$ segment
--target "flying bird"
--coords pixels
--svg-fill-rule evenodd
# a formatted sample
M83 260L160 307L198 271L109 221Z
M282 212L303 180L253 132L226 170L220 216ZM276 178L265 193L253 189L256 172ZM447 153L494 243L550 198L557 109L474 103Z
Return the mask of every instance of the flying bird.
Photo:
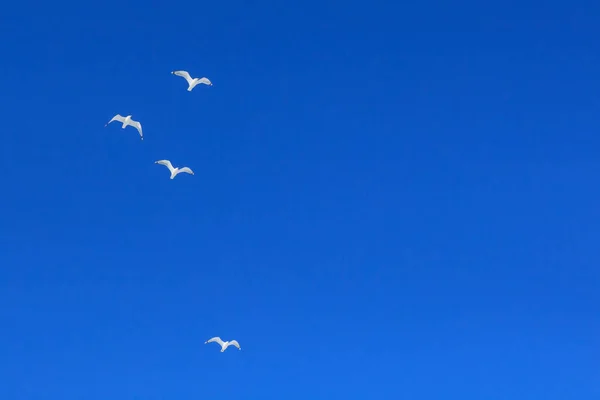
M192 91L192 90L196 85L201 84L205 84L209 86L213 85L211 81L207 78L206 77L198 78L192 78L188 72L186 71L181 70L179 71L173 71L172 74L182 77L186 80L189 86L187 90L188 91Z
M143 140L143 136L141 123L137 121L135 121L131 119L131 115L124 117L119 114L116 114L105 126L105 127L109 124L114 121L118 121L122 123L122 129L125 129L128 125L133 127L137 129L141 137L141 140Z
M180 173L183 172L193 175L194 175L194 173L191 169L187 167L179 168L174 168L169 160L160 160L155 162L157 164L163 165L167 167L169 170L171 174L170 179L174 179L175 176Z
M219 337L214 337L205 342L205 344L209 343L214 342L218 343L221 347L221 352L223 352L231 345L235 346L236 347L240 350L241 350L241 348L239 344L236 340L229 341L225 341L225 342Z

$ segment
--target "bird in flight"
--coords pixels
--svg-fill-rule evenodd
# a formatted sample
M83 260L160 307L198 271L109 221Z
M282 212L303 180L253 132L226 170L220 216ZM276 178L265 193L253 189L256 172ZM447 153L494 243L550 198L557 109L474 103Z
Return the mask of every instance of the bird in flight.
M133 127L137 129L140 135L141 139L142 140L143 140L143 136L141 123L137 121L135 121L131 119L131 115L124 117L119 114L116 114L105 126L105 127L109 124L114 121L118 121L122 123L122 129L125 129L128 125Z
M196 85L201 84L205 84L209 86L213 85L211 81L207 78L206 77L198 78L192 78L188 72L186 71L181 70L177 71L173 71L172 74L182 77L186 80L189 86L188 87L187 91L192 91L192 90Z
M171 174L170 179L174 179L176 175L182 172L188 173L189 174L194 175L194 173L191 169L187 167L179 168L174 168L169 160L160 160L155 162L157 164L163 165L167 167L169 170Z
M241 348L239 344L236 340L229 341L225 341L225 342L219 337L214 337L205 342L205 344L209 343L214 342L218 343L221 347L221 352L223 352L231 345L238 348L240 350L242 349Z

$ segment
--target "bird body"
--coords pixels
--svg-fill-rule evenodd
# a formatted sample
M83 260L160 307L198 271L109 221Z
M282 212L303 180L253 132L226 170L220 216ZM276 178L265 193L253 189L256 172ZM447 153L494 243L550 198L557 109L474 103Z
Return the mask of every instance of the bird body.
M143 136L141 123L137 121L132 120L132 115L127 115L129 116L124 117L119 114L116 114L105 126L105 127L109 124L114 121L118 121L122 123L122 129L125 129L128 125L133 127L137 129L140 135L141 139L142 140L143 140Z
M240 350L241 350L241 348L239 344L236 340L228 341L224 341L219 337L214 337L205 342L205 344L213 342L215 342L221 346L221 352L224 352L227 348L228 347L232 345Z
M170 161L168 160L161 160L154 162L157 164L163 165L167 167L171 173L170 178L171 180L175 178L175 176L182 172L188 173L189 174L194 175L194 173L191 169L187 167L177 168L173 167Z
M188 88L187 91L192 91L195 86L199 84L205 84L209 86L212 86L212 82L207 78L206 77L198 78L192 78L188 72L186 71L180 70L178 71L173 71L172 74L182 77L186 80L188 84Z

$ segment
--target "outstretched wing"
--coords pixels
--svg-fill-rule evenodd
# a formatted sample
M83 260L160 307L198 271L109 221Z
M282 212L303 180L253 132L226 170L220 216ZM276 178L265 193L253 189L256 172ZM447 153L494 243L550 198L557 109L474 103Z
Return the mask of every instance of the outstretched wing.
M199 85L201 83L211 86L212 86L212 83L208 78L204 77L202 79L201 77L198 81Z
M220 346L223 346L224 342L222 341L220 337L214 337L205 342L205 344L209 343L214 342L218 343Z
M179 169L179 172L184 172L189 174L194 175L194 173L191 169L187 167L184 167Z
M240 350L241 350L241 348L239 344L236 340L232 340L227 343L230 345L232 345L236 347Z
M125 117L124 117L119 114L118 114L114 116L105 126L109 124L114 121L118 121L122 123L125 121Z
M169 170L171 173L174 169L174 168L169 160L159 160L154 163L166 166Z
M173 71L172 74L182 77L189 83L187 84L191 84L193 80L190 75L187 71L179 70L181 71Z
M130 120L129 126L130 125L134 127L138 130L139 133L143 140L143 138L142 127L140 122L138 121Z

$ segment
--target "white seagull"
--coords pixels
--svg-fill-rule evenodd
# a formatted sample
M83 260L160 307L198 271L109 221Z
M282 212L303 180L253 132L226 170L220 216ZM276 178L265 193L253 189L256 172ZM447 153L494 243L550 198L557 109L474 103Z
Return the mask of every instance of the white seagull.
M155 162L157 164L163 165L167 167L169 170L171 174L170 179L174 179L175 176L180 173L183 172L193 175L194 175L194 173L191 169L187 167L179 168L174 168L169 160L160 160Z
M227 348L228 346L232 345L236 347L240 350L241 350L241 348L239 344L236 340L229 341L225 341L225 342L219 337L214 337L205 342L205 344L209 343L214 342L218 343L221 347L221 352L224 352Z
M213 85L211 81L207 78L206 77L198 78L191 78L190 74L186 71L181 70L179 71L173 71L172 74L185 78L189 86L187 90L188 91L192 91L193 88L197 85L201 83L206 85L211 86Z
M118 121L122 123L122 129L125 129L127 125L129 125L136 128L141 136L141 140L143 140L143 136L141 123L137 121L135 121L131 119L131 115L124 117L119 114L116 114L105 126L105 127L109 124L114 121Z

